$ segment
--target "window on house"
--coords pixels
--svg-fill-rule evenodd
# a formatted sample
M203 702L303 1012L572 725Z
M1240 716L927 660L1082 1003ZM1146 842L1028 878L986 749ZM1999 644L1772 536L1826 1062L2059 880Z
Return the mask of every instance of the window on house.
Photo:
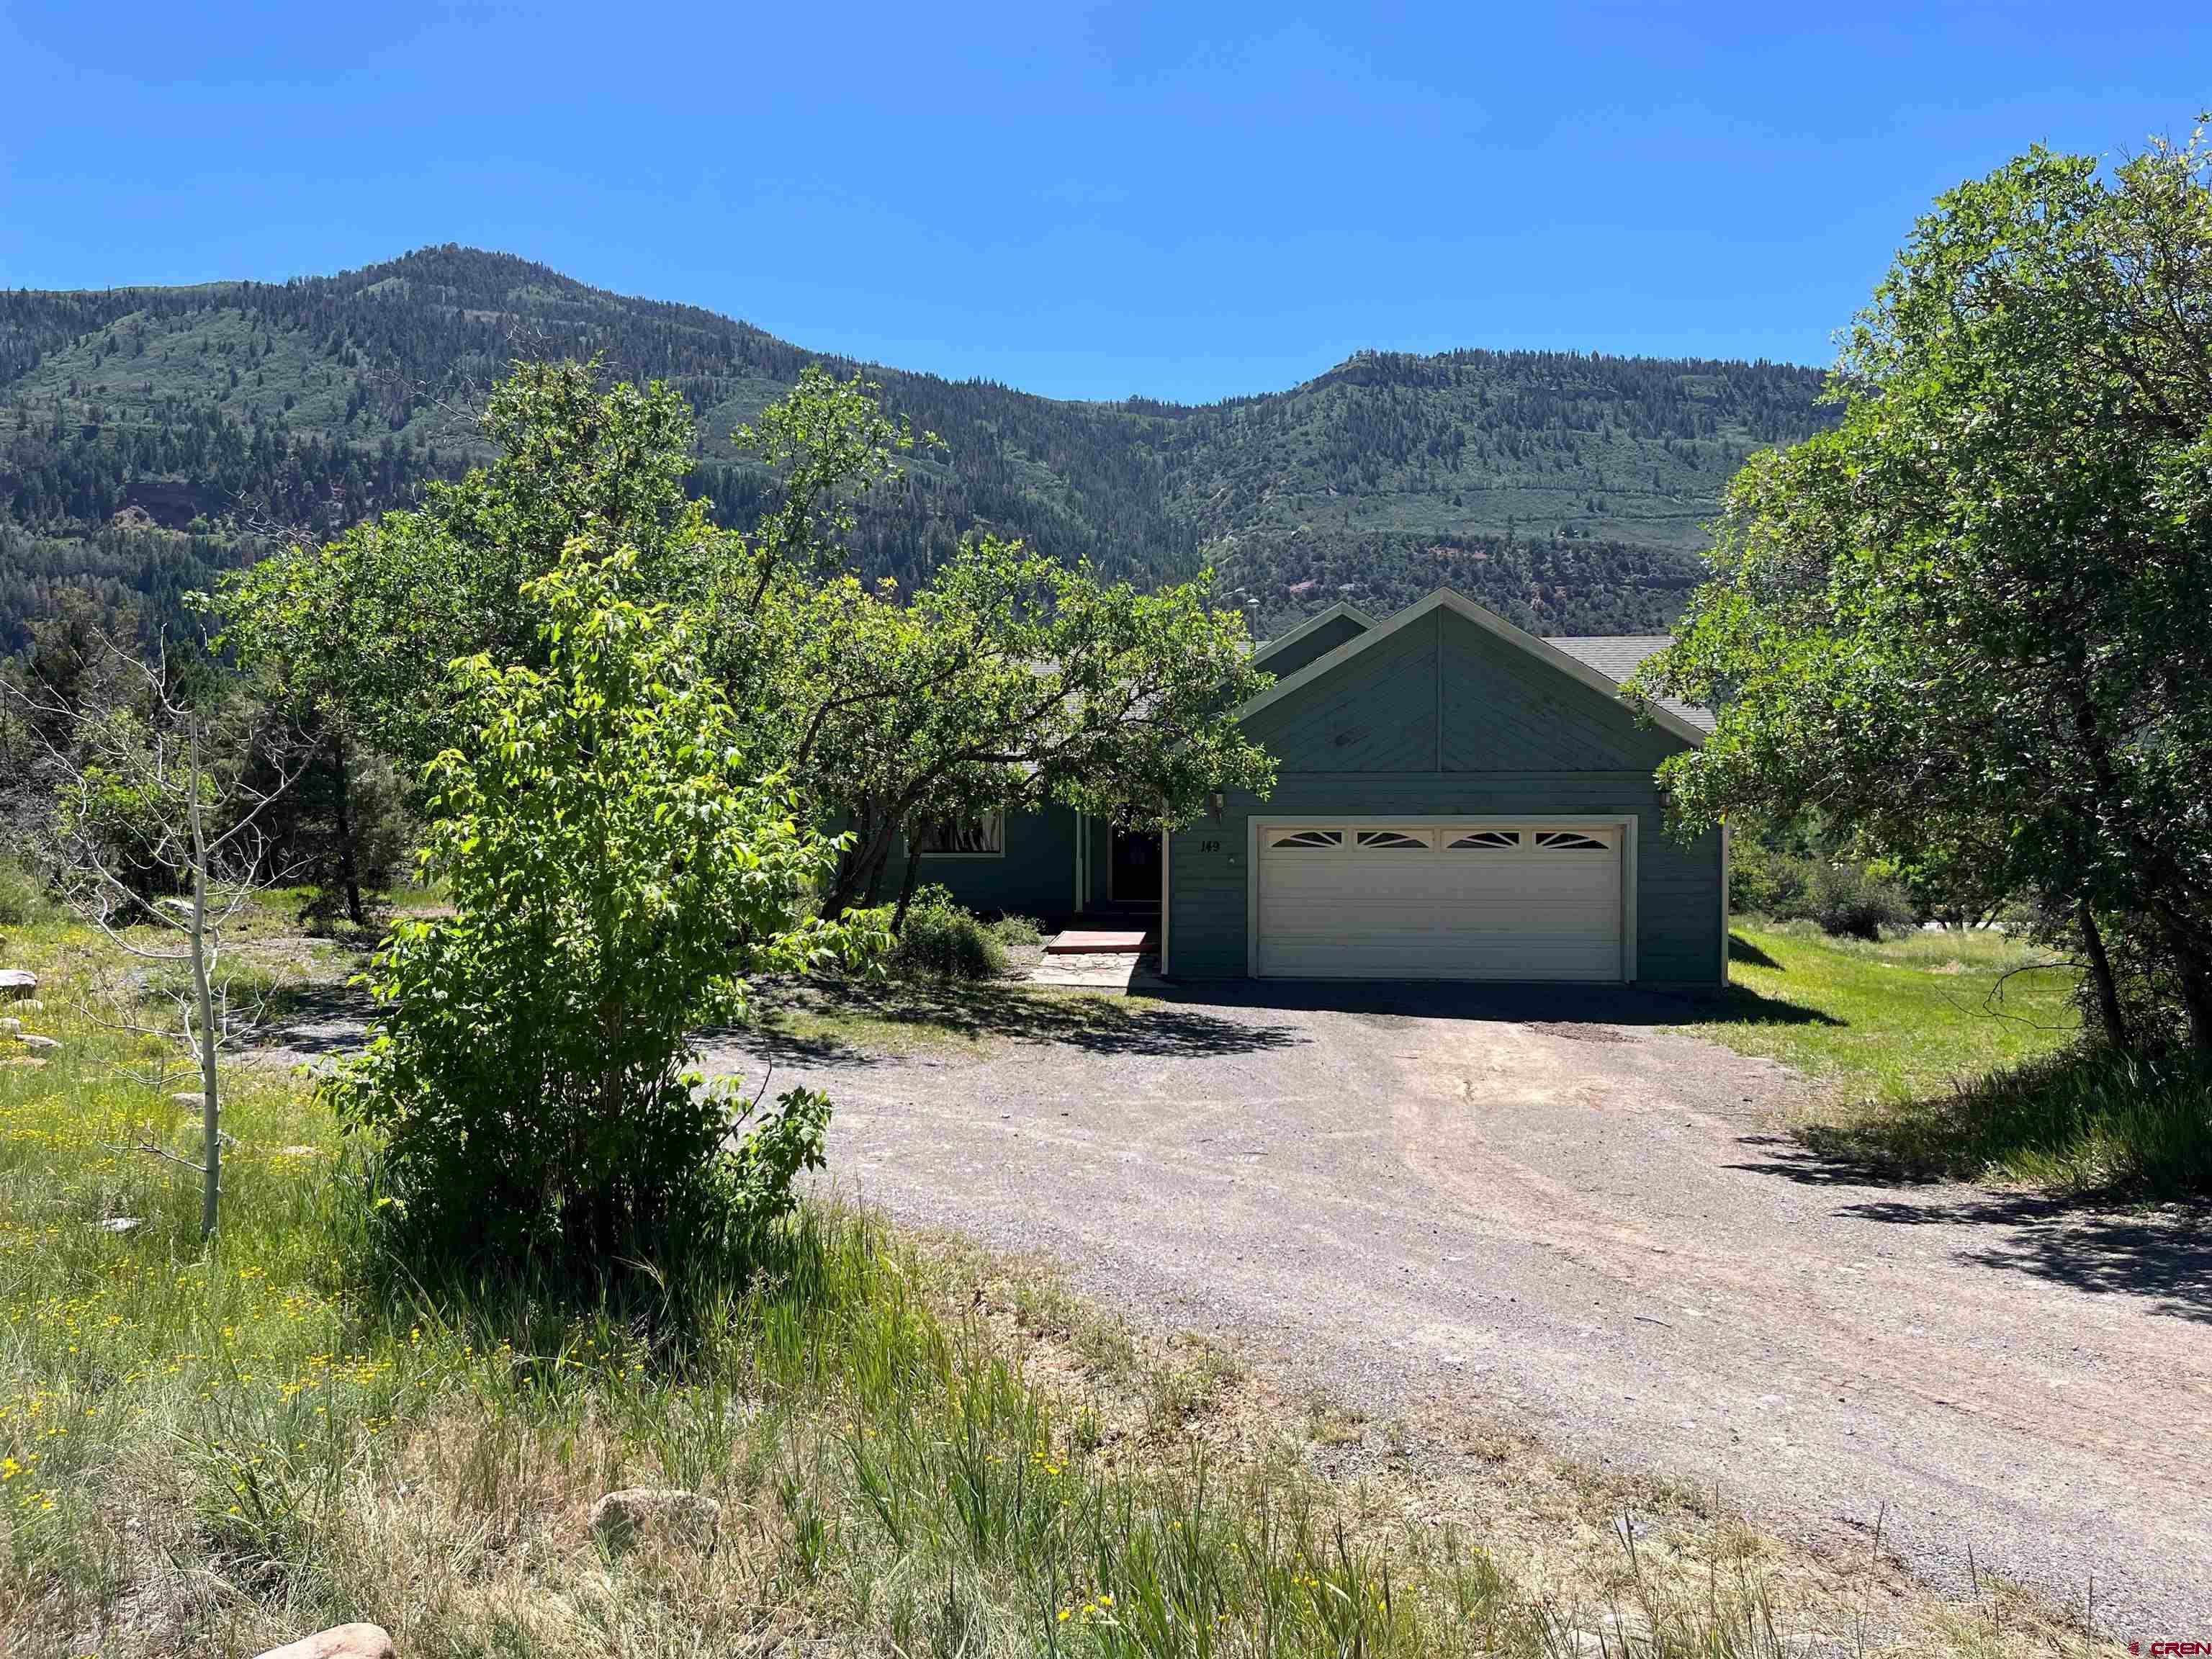
M1003 857L1005 850L1003 812L995 811L942 821L927 827L919 835L917 851L925 855L945 857Z
M1511 830L1482 830L1464 834L1449 842L1448 850L1510 850L1516 848L1520 843L1520 832Z

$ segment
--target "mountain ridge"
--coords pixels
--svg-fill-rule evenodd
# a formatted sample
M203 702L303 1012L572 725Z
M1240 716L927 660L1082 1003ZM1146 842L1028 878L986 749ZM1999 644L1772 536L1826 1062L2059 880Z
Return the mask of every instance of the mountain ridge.
M917 582L971 530L994 529L1143 584L1215 565L1222 599L1244 606L1261 633L1341 597L1389 607L1447 580L1538 632L1652 632L1669 623L1699 573L1696 556L1724 479L1752 449L1801 437L1826 423L1820 372L1797 365L1541 351L1359 352L1293 387L1202 404L1055 399L981 378L959 380L811 350L702 307L612 294L519 257L445 245L331 276L89 290L0 292L0 650L12 647L69 586L170 616L185 590L292 536L327 536L483 457L471 410L514 358L599 355L611 377L665 379L687 398L700 422L696 486L740 526L759 510L768 480L728 439L812 362L878 381L887 406L945 440L945 449L916 457L902 489L868 505L856 549L868 574Z

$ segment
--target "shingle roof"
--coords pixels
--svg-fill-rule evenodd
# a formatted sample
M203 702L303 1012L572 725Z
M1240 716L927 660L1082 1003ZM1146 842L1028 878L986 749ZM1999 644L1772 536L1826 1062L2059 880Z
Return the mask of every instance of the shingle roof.
M1547 642L1600 672L1618 684L1624 683L1644 660L1671 643L1671 635L1600 636L1549 636ZM1715 723L1710 710L1663 698L1658 703L1704 731L1712 732Z

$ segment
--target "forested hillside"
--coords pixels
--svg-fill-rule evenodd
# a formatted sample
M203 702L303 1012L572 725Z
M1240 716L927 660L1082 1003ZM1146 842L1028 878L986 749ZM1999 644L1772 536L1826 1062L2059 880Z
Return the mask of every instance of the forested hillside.
M1541 632L1644 631L1669 623L1698 574L1694 556L1722 483L1745 454L1823 425L1818 372L1796 366L1588 357L1571 354L1464 352L1430 357L1364 353L1293 390L1196 409L1154 402L1073 403L866 365L890 408L944 441L915 461L900 493L869 504L860 543L872 571L910 581L980 526L1142 583L1212 564L1262 633L1342 597L1387 611L1446 580ZM0 649L13 649L70 586L173 622L184 593L285 538L325 537L481 454L473 420L485 387L515 358L601 355L612 378L660 377L681 390L700 420L696 485L737 526L759 511L764 476L732 447L729 434L817 361L854 368L701 308L614 296L507 255L444 246L335 277L178 289L0 294Z

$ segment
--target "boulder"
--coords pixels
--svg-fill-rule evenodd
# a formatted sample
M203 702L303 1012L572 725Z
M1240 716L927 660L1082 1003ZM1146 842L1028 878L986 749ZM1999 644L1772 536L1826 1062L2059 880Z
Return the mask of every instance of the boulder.
M648 1540L711 1547L718 1534L720 1506L715 1500L682 1488L633 1488L608 1492L592 1504L587 1524L592 1536L612 1554Z
M0 1000L19 1000L34 996L40 983L36 975L29 970L21 969L0 969Z
M104 1219L95 1224L100 1231L120 1235L132 1233L143 1224L143 1218L135 1217L115 1217Z
M21 1022L20 1018L0 1018L0 1037L13 1037L20 1036L21 1032Z
M34 1051L50 1051L58 1050L63 1046L58 1040L46 1036L31 1034L23 1034L15 1039L21 1045Z
M395 1659L395 1651L390 1635L380 1626L366 1623L352 1623L329 1629L260 1654L257 1659Z

